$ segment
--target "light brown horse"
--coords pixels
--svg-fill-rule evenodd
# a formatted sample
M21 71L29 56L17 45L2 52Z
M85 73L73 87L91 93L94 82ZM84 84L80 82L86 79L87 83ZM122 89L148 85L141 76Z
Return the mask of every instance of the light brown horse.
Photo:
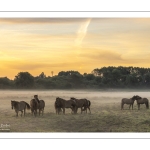
M77 99L73 97L70 98L70 99L75 101L76 102L76 106L75 113L77 113L78 108L81 108L81 113L82 115L82 111L86 111L87 114L88 103L87 99ZM83 108L84 108L84 109L83 110Z
M24 101L19 101L21 102L16 101L12 101L11 99L11 104L12 110L14 108L16 113L16 117L18 117L18 112L21 111L21 118L24 110L24 117L25 115L26 109L30 109L30 105Z
M39 110L39 117L41 112L42 110L42 116L43 114L45 105L45 101L44 100L40 100L38 99L38 95L34 95L35 100L37 100L38 104L37 110L38 108Z
M55 104L57 107L58 108L62 108L63 110L63 114L65 114L65 108L69 108L75 113L76 102L73 100L67 100L57 97L55 103ZM59 113L59 111L57 110L55 111L58 111L58 115ZM57 115L57 112L56 113Z
M133 105L136 98L133 96L133 97L129 99L127 98L123 98L121 101L121 110L125 108L123 108L124 104L130 105L129 106L129 110L132 105L132 111L133 109Z
M138 107L138 111L140 108L140 104L145 104L146 108L149 109L149 100L147 98L143 98L137 95L135 96L134 96L137 102Z

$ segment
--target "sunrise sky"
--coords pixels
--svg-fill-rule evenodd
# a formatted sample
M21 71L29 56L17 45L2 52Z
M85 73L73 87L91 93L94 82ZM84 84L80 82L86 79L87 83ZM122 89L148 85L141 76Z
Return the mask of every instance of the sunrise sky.
M150 67L150 18L19 18L6 18L8 19L2 18L0 20L0 77L6 77L13 79L20 72L28 71L30 73L34 76L38 76L43 71L47 76L51 76L51 72L52 70L56 76L61 71L75 70L81 73L90 73L93 69L105 66L127 66Z

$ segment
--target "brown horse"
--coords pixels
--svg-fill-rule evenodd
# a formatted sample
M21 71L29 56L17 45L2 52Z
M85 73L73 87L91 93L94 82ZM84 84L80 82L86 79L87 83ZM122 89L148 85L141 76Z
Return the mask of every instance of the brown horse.
M55 104L57 107L58 108L62 108L63 110L63 114L65 114L65 108L69 108L75 113L76 102L73 100L67 100L57 97L55 103ZM59 113L58 109L56 109L56 115L58 111L58 115Z
M140 108L140 104L145 104L146 108L149 109L149 100L147 98L143 98L137 95L135 96L134 96L137 102L138 107L138 111Z
M90 100L87 100L88 105L87 106L88 110L89 108L90 115L91 113L90 108L91 104ZM87 110L85 106L83 110L82 108L82 111L86 111L87 114Z
M60 108L56 101L55 100L54 106L56 111L56 114L60 114L58 113L62 112L61 106Z
M121 101L121 110L125 108L123 108L124 104L130 105L129 106L129 110L132 105L132 111L133 109L133 105L136 98L133 96L133 97L129 99L127 98L123 98Z
M29 109L30 109L30 105L24 101L19 101L21 102L16 101L12 101L11 99L11 104L12 110L14 108L16 113L16 117L18 117L18 112L21 111L21 118L24 110L24 115L25 117L26 108Z
M82 111L86 111L87 114L88 103L87 99L77 99L73 97L70 98L70 99L75 101L76 102L76 106L75 113L77 113L78 108L81 108L81 113L82 115ZM84 106L84 110L83 108Z
M38 99L38 95L34 95L35 100L37 100L38 104L37 110L38 108L39 110L39 117L41 112L42 110L42 116L43 114L45 105L45 101L44 100L40 100Z
M33 115L33 113L36 118L38 106L39 104L37 100L35 99L31 99L30 104L32 116Z

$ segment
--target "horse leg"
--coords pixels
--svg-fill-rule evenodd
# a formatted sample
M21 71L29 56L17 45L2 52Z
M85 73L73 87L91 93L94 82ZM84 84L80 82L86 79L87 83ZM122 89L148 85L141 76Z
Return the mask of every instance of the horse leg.
M16 117L18 117L18 112L19 111L15 110L16 114Z
M31 113L33 117L33 109L31 107Z
M91 115L90 107L88 107L90 113Z
M124 108L124 104L122 104L122 111Z
M140 108L140 104L138 104L138 111Z
M131 104L129 104L129 109L130 111Z
M146 108L148 108L147 105L146 101L145 104Z
M34 115L36 118L37 113L37 109L35 109L34 111Z
M86 115L87 113L87 106L86 108Z
M23 111L21 111L21 116L22 118Z
M39 115L40 117L40 112L41 110L39 108Z
M24 108L24 115L25 117L25 112L26 110Z
M65 108L63 108L63 114L65 114Z
M44 112L44 107L42 110L42 117Z

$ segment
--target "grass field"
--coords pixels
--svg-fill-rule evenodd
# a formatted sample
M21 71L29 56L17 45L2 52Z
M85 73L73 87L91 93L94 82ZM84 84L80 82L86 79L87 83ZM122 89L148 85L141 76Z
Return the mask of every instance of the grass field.
M43 91L16 91L2 90L0 93L0 127L4 125L10 125L8 132L146 132L150 132L150 109L146 110L145 105L141 105L140 110L137 109L136 100L134 104L134 109L129 110L129 105L124 105L124 110L121 110L121 106L120 104L122 98L130 98L134 95L138 95L142 97L147 97L150 101L150 92L144 91L140 92L132 91L61 91L59 90L55 91L51 90ZM70 97L83 98L88 98L91 102L91 114L80 114L80 110L78 110L78 114L72 115L70 109L66 109L66 114L56 115L54 107L54 102L57 96L61 97L65 99L70 99ZM29 103L35 94L38 94L39 98L44 100L46 104L45 111L43 116L32 117L30 109L26 111L26 116L24 117L18 116L20 117L16 117L15 111L11 109L11 100L19 101L23 100ZM0 130L0 132L7 132L6 130Z

